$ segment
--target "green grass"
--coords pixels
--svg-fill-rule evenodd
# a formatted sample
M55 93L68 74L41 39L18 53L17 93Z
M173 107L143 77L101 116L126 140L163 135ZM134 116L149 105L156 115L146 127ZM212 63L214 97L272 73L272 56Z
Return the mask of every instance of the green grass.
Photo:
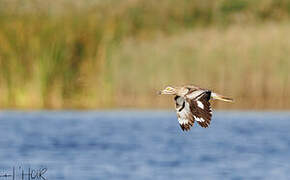
M109 108L123 107L160 108L171 107L170 99L155 96L155 92L166 85L193 83L214 89L221 93L232 96L236 99L236 103L232 105L224 104L216 104L222 108L266 108L285 109L290 107L289 100L289 65L290 39L288 33L290 29L289 17L290 13L290 0L220 0L216 1L206 0L178 0L162 0L158 2L151 0L84 1L80 2L71 0L54 2L36 1L14 1L0 0L0 107L5 108Z

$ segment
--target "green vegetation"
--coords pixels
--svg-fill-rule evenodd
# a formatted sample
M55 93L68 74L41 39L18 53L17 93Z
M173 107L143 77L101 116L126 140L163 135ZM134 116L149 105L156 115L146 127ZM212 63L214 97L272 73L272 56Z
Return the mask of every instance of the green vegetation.
M12 0L0 0L0 107L5 108L109 108L113 107L152 108L158 107L163 108L171 106L170 99L156 96L156 91L168 84L179 84L194 83L205 87L212 88L223 94L232 96L236 99L236 103L231 105L221 104L215 105L222 108L266 108L285 109L290 107L290 83L289 76L290 62L289 58L290 52L290 0L163 0L159 1L151 0L125 0L89 1L61 0L56 2Z

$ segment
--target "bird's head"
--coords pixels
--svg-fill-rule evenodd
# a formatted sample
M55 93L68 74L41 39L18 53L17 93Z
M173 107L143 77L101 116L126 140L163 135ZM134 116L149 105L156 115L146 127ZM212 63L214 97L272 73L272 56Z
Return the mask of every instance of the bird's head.
M165 89L158 92L159 95L166 94L171 95L175 95L176 93L176 89L170 86L167 86Z

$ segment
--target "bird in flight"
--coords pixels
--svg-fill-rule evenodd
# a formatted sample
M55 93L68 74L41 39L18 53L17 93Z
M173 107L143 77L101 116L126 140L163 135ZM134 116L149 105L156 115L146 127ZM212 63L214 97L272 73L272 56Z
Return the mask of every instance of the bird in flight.
M229 102L233 102L233 99L216 93L210 90L201 88L193 85L187 85L179 87L174 87L168 86L163 90L159 91L159 95L165 94L170 95L174 95L175 105L176 110L179 123L182 130L188 131L193 125L196 120L201 127L206 128L210 125L212 115L212 111L209 100L211 99L224 101Z

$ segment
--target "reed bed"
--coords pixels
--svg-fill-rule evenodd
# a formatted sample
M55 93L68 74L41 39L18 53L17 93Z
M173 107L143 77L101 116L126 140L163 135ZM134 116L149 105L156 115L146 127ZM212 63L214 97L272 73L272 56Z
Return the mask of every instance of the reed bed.
M221 0L213 2L209 0L200 1L174 0L168 1L162 0L158 2L151 0L82 1L62 0L52 2L39 1L0 0L0 108L7 108L131 108L167 108L171 106L171 99L156 96L156 91L168 84L180 84L192 83L213 89L226 95L233 96L237 102L233 104L215 104L216 108L271 109L286 109L290 107L289 87L290 51L290 25L289 21L290 9L290 1L286 0Z

